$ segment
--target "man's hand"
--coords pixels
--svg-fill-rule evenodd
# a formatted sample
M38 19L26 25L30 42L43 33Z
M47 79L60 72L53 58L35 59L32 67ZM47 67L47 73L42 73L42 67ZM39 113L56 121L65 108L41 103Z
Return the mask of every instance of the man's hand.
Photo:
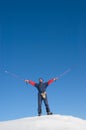
M27 83L30 81L28 80L23 80Z
M54 81L58 80L57 76L56 78L53 78Z

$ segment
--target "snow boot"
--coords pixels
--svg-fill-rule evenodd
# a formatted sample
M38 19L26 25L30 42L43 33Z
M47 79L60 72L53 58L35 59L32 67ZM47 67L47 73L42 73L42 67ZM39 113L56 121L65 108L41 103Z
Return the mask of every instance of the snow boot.
M47 115L52 115L54 113L51 112L47 112Z
M38 113L38 116L41 116L41 113Z

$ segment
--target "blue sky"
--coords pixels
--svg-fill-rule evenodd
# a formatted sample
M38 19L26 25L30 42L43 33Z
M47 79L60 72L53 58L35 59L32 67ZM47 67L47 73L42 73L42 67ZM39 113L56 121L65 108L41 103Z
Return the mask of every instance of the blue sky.
M86 2L82 0L76 1L77 0L66 1L68 0L54 1L18 1L20 0L14 1L7 1L3 0L0 4L0 121L14 119L24 117L33 116L37 115L37 90L29 84L28 86L21 80L10 75L5 73L6 70L19 76L25 79L30 79L38 83L38 77L43 77L45 81L57 76L64 71L72 66L74 66L71 71L49 86L47 90L49 103L52 112L56 114L72 115L81 118L86 119ZM43 114L46 114L44 104L43 105Z

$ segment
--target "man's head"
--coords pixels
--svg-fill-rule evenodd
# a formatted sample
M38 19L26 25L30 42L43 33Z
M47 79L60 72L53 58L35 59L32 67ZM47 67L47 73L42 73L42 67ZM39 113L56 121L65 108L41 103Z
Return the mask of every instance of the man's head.
M40 77L39 80L40 84L41 83L43 82L43 78Z

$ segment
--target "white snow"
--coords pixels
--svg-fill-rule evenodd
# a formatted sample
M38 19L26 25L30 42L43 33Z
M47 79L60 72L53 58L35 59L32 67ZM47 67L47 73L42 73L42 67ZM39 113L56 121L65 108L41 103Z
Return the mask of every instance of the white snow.
M47 129L52 130L86 130L86 120L85 120L71 116L55 115L48 115L50 116L45 115L44 116L36 117L38 116L34 117L31 117L20 119L8 121L0 122L0 130L35 130L33 129L38 130L49 130Z

